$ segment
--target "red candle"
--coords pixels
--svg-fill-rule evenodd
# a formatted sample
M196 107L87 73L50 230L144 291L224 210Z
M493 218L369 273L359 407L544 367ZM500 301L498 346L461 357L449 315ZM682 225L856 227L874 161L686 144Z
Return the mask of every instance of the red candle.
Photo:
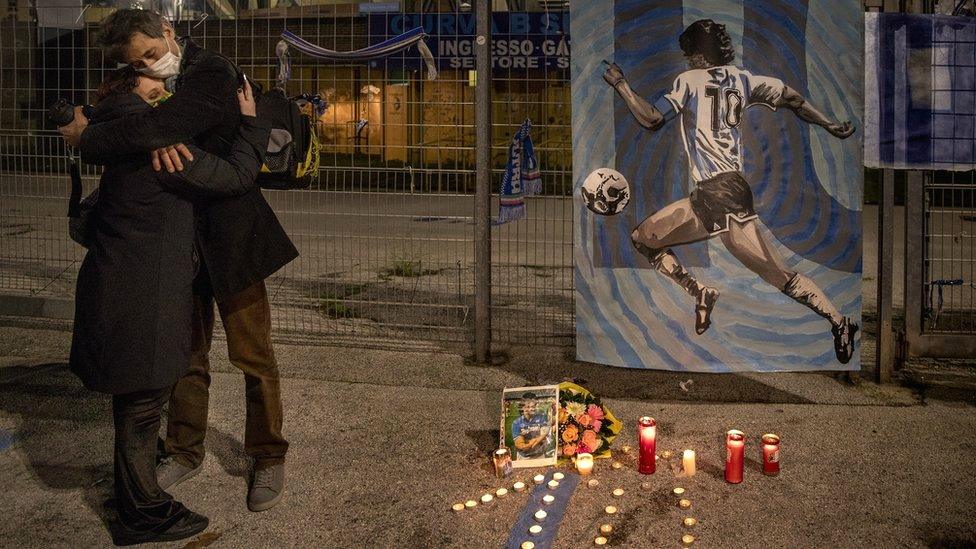
M731 430L727 432L727 456L725 472L725 478L727 482L735 484L742 482L743 477L745 433L737 430Z
M656 468L656 423L654 419L648 416L639 418L637 427L638 431L639 445L639 462L638 471L642 474L651 474L655 472Z
M778 475L780 471L780 436L773 434L766 434L762 436L763 460L763 472L765 475L772 476Z

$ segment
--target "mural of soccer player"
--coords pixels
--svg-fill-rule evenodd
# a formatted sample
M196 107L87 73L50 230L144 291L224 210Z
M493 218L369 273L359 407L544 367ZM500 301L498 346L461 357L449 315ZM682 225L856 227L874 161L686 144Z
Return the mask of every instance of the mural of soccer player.
M550 417L546 409L540 409L534 394L527 393L521 402L521 415L512 424L512 434L516 451L516 459L541 457L553 448Z
M838 361L846 365L852 358L858 325L840 314L820 287L804 274L787 268L784 259L760 231L751 189L744 177L739 127L745 109L759 105L775 110L782 108L790 110L802 121L820 126L838 139L846 139L856 131L851 122L835 122L820 112L795 90L774 77L754 75L734 64L735 53L731 38L724 26L709 19L694 21L681 34L678 41L690 69L678 75L671 90L652 105L632 90L619 66L611 62L603 75L604 80L616 90L640 125L651 132L661 130L671 120L680 118L683 142L694 187L689 197L673 202L646 218L631 234L633 244L655 269L681 287L695 299L696 332L700 335L708 329L719 292L695 279L678 261L669 248L717 237L731 254L747 268L797 302L809 308L830 322L834 349Z

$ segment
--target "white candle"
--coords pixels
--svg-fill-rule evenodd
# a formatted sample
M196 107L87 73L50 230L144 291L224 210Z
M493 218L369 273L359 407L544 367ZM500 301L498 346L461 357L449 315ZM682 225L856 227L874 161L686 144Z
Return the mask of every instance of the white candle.
M588 475L592 472L594 464L592 454L586 453L581 453L576 456L576 465L578 473L582 476Z
M565 476L564 474L560 472L557 472L553 474L553 479L559 481L559 480L563 480Z
M620 462L616 462L616 461L612 463L612 468L614 469L618 469L622 468L622 464Z
M607 537L600 536L596 537L594 541L595 545L600 546L606 545L608 541Z
M675 495L679 497L683 496L685 492L685 488L677 487L673 489L674 496Z
M616 488L618 489L614 489L612 493L614 497L620 497L624 494L624 490L621 488Z
M473 500L467 500L464 505L467 509L471 509L477 506L477 501Z
M464 510L465 508L465 504L461 503L457 503L452 506L452 510L455 512L459 512Z
M599 485L599 481L596 479L590 479L587 483L590 488L595 487Z
M682 509L687 509L691 507L691 501L687 499L681 499L679 502L679 507Z
M481 497L481 501L484 505L490 503L494 499L492 495L490 494L485 494Z
M685 476L690 477L695 475L696 471L696 455L694 450L686 449L683 453L682 463L683 465L683 472Z
M534 475L533 480L535 484L541 484L545 481L545 476L541 474L539 474L535 476Z
M692 528L697 524L697 520L695 518L691 517L687 517L683 519L683 525L687 528Z
M508 492L509 491L505 488L501 488L497 489L495 494L497 498L502 498L507 496Z
M542 499L543 503L546 505L550 505L555 502L555 497L547 494Z
M546 520L545 519L547 515L546 511L539 509L534 515L535 519L540 522L544 520Z
M695 540L694 536L693 536L689 534L686 534L682 536L682 542L685 546L689 546L693 544Z
M533 549L535 548L535 544L533 542L529 541L525 541L520 545L520 549Z
M525 491L526 487L525 483L521 481L519 481L514 483L513 488L516 492L521 492Z
M535 535L537 535L541 533L543 529L542 526L538 525L532 525L529 529L530 534Z
M551 489L555 489L559 486L559 482L555 480L552 480L548 482L548 488Z
M606 535L612 533L613 529L612 525L608 523L600 526L600 530L601 534Z
M617 512L617 508L614 506L609 506L605 507L605 513L609 515L615 514Z

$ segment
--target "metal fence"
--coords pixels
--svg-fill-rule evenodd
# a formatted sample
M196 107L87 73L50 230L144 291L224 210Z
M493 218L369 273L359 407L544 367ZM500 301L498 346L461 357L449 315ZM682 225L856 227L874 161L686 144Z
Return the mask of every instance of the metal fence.
M267 85L274 75L276 42L284 27L325 48L342 51L363 48L414 22L428 27L441 75L428 81L414 52L375 62L350 64L316 60L292 52L293 74L288 93L319 93L329 104L318 125L324 146L320 179L307 190L264 192L302 255L267 282L273 303L275 334L283 339L391 346L467 341L471 337L474 273L474 95L473 54L465 49L473 39L469 3L420 1L297 5L291 2L199 0L181 3L176 31L233 59L253 80ZM0 294L71 300L83 249L69 241L64 214L68 197L67 156L58 134L44 119L47 106L61 96L87 103L108 68L97 45L97 26L113 6L59 0L59 7L36 8L22 1L5 6L0 21ZM492 228L492 310L495 341L565 345L573 337L571 162L569 64L527 49L545 32L556 46L565 32L554 2L496 2L495 10L510 8L536 13L525 19L539 24L505 26L494 38L497 45L492 90L492 152L494 181L501 179L512 133L529 117L544 182L544 193L527 200L527 218ZM85 166L86 192L97 184L98 169ZM167 12L167 5L143 3L143 7ZM504 10L494 17L524 17Z

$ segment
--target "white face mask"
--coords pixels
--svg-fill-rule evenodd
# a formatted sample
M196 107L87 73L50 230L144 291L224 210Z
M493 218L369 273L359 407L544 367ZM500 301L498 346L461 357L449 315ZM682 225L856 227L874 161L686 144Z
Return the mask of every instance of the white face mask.
M170 49L169 40L164 38L166 41L168 52L150 66L137 69L137 71L149 77L164 80L178 74L181 60L181 56L173 53Z

